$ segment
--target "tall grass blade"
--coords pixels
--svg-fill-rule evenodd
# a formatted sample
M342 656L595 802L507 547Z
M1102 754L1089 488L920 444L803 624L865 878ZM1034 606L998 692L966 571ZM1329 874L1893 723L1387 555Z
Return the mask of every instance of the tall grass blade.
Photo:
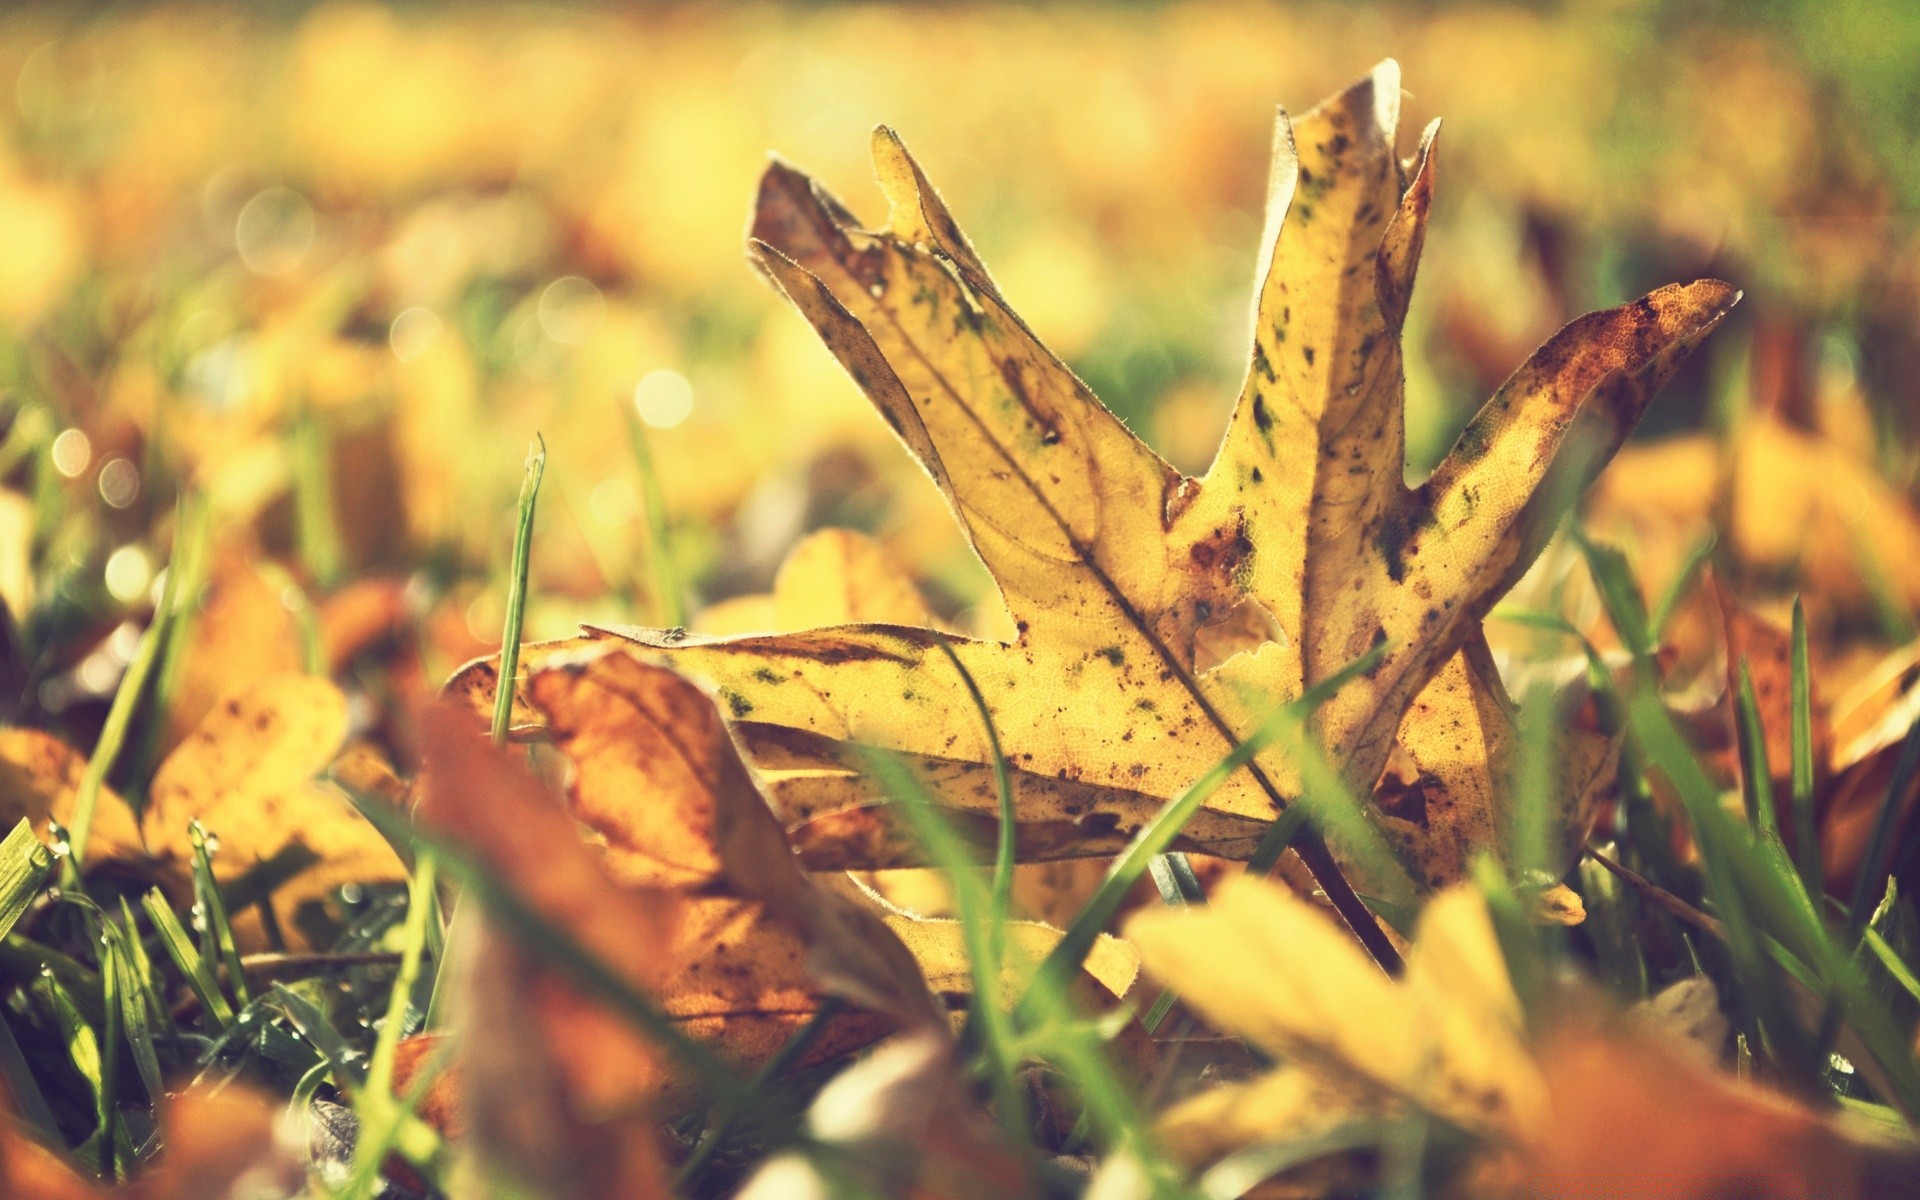
M505 744L510 724L524 622L532 539L538 494L547 461L547 453L543 438L536 437L536 444L529 454L519 498L500 664L491 731L495 744Z
M656 618L669 628L685 627L688 617L682 585L671 554L666 508L647 433L635 407L624 402L620 407L627 426L631 447L641 484L645 518L647 525L652 592L656 606Z
M34 833L24 816L0 844L0 938L4 938L27 910L51 870L53 860L50 852Z
M180 503L173 554L153 620L143 634L116 691L100 733L77 786L73 806L73 819L69 828L70 862L75 878L84 862L100 792L125 742L133 715L173 622L179 618L177 597L184 572L180 569L189 550L188 530L198 527L200 501L183 499Z
M204 959L217 959L226 970L229 987L237 1008L244 1008L252 999L244 974L225 904L213 873L211 854L218 841L209 836L198 820L189 822L189 837L193 853L193 884L196 904L201 920L201 954Z
M170 958L200 1002L207 1017L219 1030L224 1031L233 1023L233 1011L218 985L212 971L195 947L193 941L160 891L155 887L142 898L143 908Z
M1759 711L1747 659L1743 656L1738 665L1736 702L1741 755L1743 795L1749 822L1758 835L1777 844L1780 838L1773 793L1771 767L1766 742L1766 733Z
M1804 887L1810 897L1819 898L1825 894L1825 877L1815 820L1815 782L1816 766L1812 732L1810 656L1804 608L1800 597L1796 595L1792 610L1791 641L1791 691L1792 731L1791 800L1793 809L1795 858Z

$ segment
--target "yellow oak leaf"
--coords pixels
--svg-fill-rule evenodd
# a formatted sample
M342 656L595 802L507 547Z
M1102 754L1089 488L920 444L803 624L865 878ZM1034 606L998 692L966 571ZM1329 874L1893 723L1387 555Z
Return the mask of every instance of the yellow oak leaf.
M1108 854L1247 735L1268 710L1376 648L1381 659L1319 710L1315 730L1354 788L1372 789L1413 699L1478 633L1478 620L1534 558L1560 514L1631 430L1656 389L1738 298L1715 280L1673 286L1565 326L1489 400L1430 479L1410 490L1403 481L1403 381L1399 343L1432 196L1432 131L1409 162L1398 158L1399 70L1389 62L1297 121L1280 118L1256 291L1255 342L1244 389L1212 468L1200 479L1182 477L1104 408L1012 311L932 186L889 129L874 134L876 169L892 210L886 228L870 232L801 172L776 161L763 178L750 244L755 261L806 317L940 487L995 581L1019 633L1013 642L961 640L952 647L982 689L1013 766L1022 858ZM996 805L989 748L968 690L938 648L945 634L909 627L862 623L792 634L704 640L677 630L608 629L715 688L809 864L876 867L909 860L912 841L890 828L876 791L855 768L864 745L903 754L942 802L990 829ZM1271 750L1234 775L1188 823L1178 847L1244 859L1300 787L1294 763ZM1292 846L1333 903L1385 962L1394 954L1319 836L1306 832Z

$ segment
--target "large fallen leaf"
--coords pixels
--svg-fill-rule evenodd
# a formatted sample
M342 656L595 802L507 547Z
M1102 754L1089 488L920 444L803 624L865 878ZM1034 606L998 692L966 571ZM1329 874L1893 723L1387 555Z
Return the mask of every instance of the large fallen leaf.
M642 960L671 966L657 990L662 1009L686 1031L749 1068L771 1057L815 1014L828 994L844 997L858 1006L832 1017L811 1039L801 1064L824 1061L856 1049L901 1026L944 1027L946 1018L928 991L914 960L868 901L802 871L771 811L756 789L710 699L686 680L607 643L583 647L571 663L553 663L529 682L529 697L571 767L566 807L568 839L579 845L583 830L598 852L589 856L595 871L622 892L676 897L677 926ZM456 803L485 804L442 785L423 817L460 828L494 817L454 808ZM541 843L528 839L492 857L511 880L541 871ZM645 1089L655 1105L671 1111L695 1094L678 1078L655 1078ZM592 900L584 888L578 896L556 897L546 914L570 925Z
M299 908L321 899L341 884L396 882L406 878L405 869L386 840L339 791L316 780L339 752L349 727L346 697L331 682L299 674L269 675L224 697L164 761L154 777L141 823L147 846L162 865L184 873L193 859L188 826L197 819L218 841L213 863L216 877L224 883L277 860L293 873L273 891L273 907L287 933L297 934ZM244 930L252 922L249 914L235 913L236 925Z
M940 199L889 130L874 136L878 175L893 208L887 229L866 232L803 174L776 162L763 179L752 244L757 262L806 316L938 483L998 585L1020 633L1015 643L964 641L955 650L984 690L1013 764L1024 858L1106 854L1243 737L1266 710L1378 646L1383 659L1321 710L1319 732L1354 784L1372 787L1412 698L1476 632L1478 618L1530 562L1559 512L1625 436L1657 387L1738 297L1718 281L1673 287L1568 325L1520 369L1467 428L1451 456L1420 489L1403 486L1401 334L1432 188L1428 145L1404 167L1393 148L1401 92L1391 63L1295 123L1279 122L1251 370L1221 450L1204 479L1184 479L1135 437L1013 315ZM792 635L703 640L674 631L619 630L716 687L810 863L881 867L910 841L875 828L876 791L851 766L862 743L907 754L945 803L988 823L995 806L987 745L967 692L926 629L856 625ZM1187 827L1183 847L1242 857L1298 788L1290 761L1269 752L1223 786ZM1294 847L1350 920L1369 925L1324 844L1306 835Z
M451 949L457 954L454 1025L462 1052L455 1071L457 1103L441 1128L466 1132L477 1154L548 1193L571 1198L605 1195L662 1196L667 1192L654 1132L664 1092L674 1076L660 1049L612 1008L580 990L550 962L484 917L475 917ZM651 991L672 968L681 899L670 889L622 885L611 877L604 859L581 840L565 807L529 774L520 756L489 745L466 714L431 706L417 716L424 783L417 818L475 854L540 915L566 929L582 948L631 987Z

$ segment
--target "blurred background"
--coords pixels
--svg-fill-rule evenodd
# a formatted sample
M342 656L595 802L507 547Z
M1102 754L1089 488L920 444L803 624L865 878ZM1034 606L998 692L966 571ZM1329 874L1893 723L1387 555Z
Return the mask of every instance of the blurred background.
M1597 501L1650 559L1682 559L1693 526L1744 518L1754 573L1791 576L1826 500L1739 502L1743 460L1769 497L1783 470L1832 491L1825 454L1859 472L1833 520L1891 522L1871 562L1843 553L1829 621L1879 621L1891 641L1908 633L1913 435L1920 403L1920 10L1862 0L1608 3L702 6L338 4L9 6L0 29L0 590L10 616L9 716L83 724L109 694L152 599L182 488L207 495L215 513L213 598L231 669L263 670L292 622L339 667L404 624L420 635L412 669L428 681L498 641L521 462L537 432L551 450L534 554L530 636L562 636L583 618L673 624L716 599L765 589L782 554L805 529L840 523L874 532L956 621L981 628L984 579L922 476L805 326L746 266L741 243L757 177L772 150L816 174L869 222L885 215L865 157L872 125L894 125L943 191L1016 308L1116 411L1181 468L1204 468L1242 375L1274 105L1303 110L1389 55L1404 65L1406 150L1426 120L1444 115L1436 216L1409 333L1410 473L1427 470L1480 401L1557 324L1667 282L1716 273L1746 288L1746 303L1649 415L1643 438L1675 438ZM1768 458L1735 454L1757 419L1777 438ZM629 411L651 450L652 477L638 465Z

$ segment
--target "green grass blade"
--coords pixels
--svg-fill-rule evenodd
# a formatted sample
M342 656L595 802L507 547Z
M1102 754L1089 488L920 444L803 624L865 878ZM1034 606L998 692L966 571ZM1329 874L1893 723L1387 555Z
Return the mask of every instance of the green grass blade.
M169 956L199 1000L207 1017L219 1030L224 1031L233 1023L233 1012L208 965L195 948L193 941L160 891L155 887L142 898L143 908Z
M148 953L131 906L123 894L119 899L126 954L126 966L135 983L152 1025L169 1034L176 1032L170 1014L160 997L158 976Z
M342 1092L351 1095L362 1085L365 1075L364 1057L352 1049L324 1013L304 996L277 982L264 999L283 1014L291 1026L307 1039L328 1066Z
M994 902L977 874L970 845L951 829L919 778L897 756L878 750L867 750L862 766L906 819L917 840L935 866L947 874L968 954L973 993L969 1019L982 1035L1001 1121L1017 1137L1024 1135L1026 1107L1016 1078L1019 1065L1013 1020L1002 1003L1000 936L994 920Z
M1710 529L1694 543L1681 567L1658 600L1648 620L1649 633L1653 642L1658 642L1680 601L1685 597L1716 545L1717 534Z
M150 1102L156 1106L164 1100L163 1079L154 1042L154 1030L143 983L138 977L128 947L129 935L102 913L97 919L101 938L101 968L104 1007L108 1010L109 1030L108 1042L112 1046L111 1022L116 1019L126 1039L135 1068Z
M320 588L331 589L339 583L345 572L345 557L336 518L332 473L328 459L329 440L318 419L308 412L293 423L291 449L297 549L301 561Z
M998 941L1011 914L1011 897L1016 848L1017 816L1008 765L991 711L976 681L944 636L937 644L961 679L981 719L991 752L998 810L998 825L989 912L992 932ZM1002 956L996 951L996 961Z
M373 1196L382 1163L429 1085L432 1071L423 1071L406 1097L394 1097L392 1088L399 1044L405 1034L414 984L419 975L433 905L428 902L435 886L437 860L431 852L419 855L410 887L410 900L402 938L402 962L388 993L388 1006L372 1052L364 1084L355 1094L355 1111L360 1120L361 1138L356 1144L352 1174L341 1195L347 1200Z
M201 953L203 959L217 959L225 968L236 1008L244 1008L252 999L246 980L224 902L212 869L211 852L217 841L210 838L198 819L189 822L189 835L193 853L193 881L196 905L200 913L202 926Z
M23 817L0 844L0 938L4 938L27 910L51 870L53 860L50 852L34 833L28 821Z
M1920 978L1916 978L1912 970L1898 955L1879 932L1870 927L1864 931L1864 943L1885 968L1893 979L1916 1001L1920 1001Z
M169 627L178 617L176 599L191 539L186 531L197 527L200 502L183 500L180 506L173 553L154 618L142 636L111 703L109 711L76 790L69 834L71 868L76 876L83 865L99 795L127 737L134 712L168 634Z
M1593 581L1623 646L1638 659L1649 658L1656 645L1640 590L1622 552L1616 548L1590 539L1576 530L1573 537L1587 564Z
M528 455L519 501L499 670L491 732L495 744L505 744L510 724L525 614L532 539L538 494L548 456L543 439L537 437L535 446Z
M18 1108L20 1117L50 1142L58 1142L60 1135L58 1123L8 1022L0 1017L0 1083L5 1086L8 1096Z
M86 1084L95 1109L96 1129L88 1141L89 1147L98 1140L104 1159L99 1163L102 1172L111 1178L111 1095L105 1088L105 1071L100 1040L67 991L52 974L42 974L34 981L34 987L55 1017L68 1059Z
M1743 656L1738 664L1736 701L1739 739L1742 761L1743 794L1749 822L1760 836L1776 843L1780 841L1765 730L1758 708L1747 659Z
M662 490L651 452L648 435L633 404L624 402L620 406L627 428L632 451L640 480L648 536L651 589L656 605L656 618L669 628L681 628L687 624L688 617L683 589L670 549L667 517Z
M127 1000L118 958L112 941L103 937L99 943L104 1017L102 1034L99 1045L100 1072L96 1111L98 1150L103 1174L110 1179L115 1175L115 1150L117 1137L119 1049L126 1032L124 1009ZM105 918L96 918L96 924L105 926Z
M1825 894L1825 877L1815 820L1815 785L1816 765L1812 734L1810 657L1804 609L1800 597L1796 596L1793 603L1791 632L1792 760L1791 802L1793 807L1795 856L1803 884L1809 896L1818 898Z
M1550 632L1573 638L1582 638L1581 631L1564 617L1555 613L1500 604L1488 613L1489 620Z

